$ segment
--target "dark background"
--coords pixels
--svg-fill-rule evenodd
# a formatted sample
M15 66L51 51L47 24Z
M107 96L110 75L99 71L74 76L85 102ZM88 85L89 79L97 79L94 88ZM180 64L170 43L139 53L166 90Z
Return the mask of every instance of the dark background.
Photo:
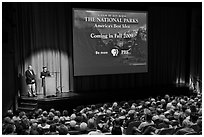
M137 96L143 96L152 94L157 95L164 94L166 90L161 91L155 89L164 88L175 87L176 79L181 79L186 83L188 83L190 75L201 78L202 74L202 3L118 3L11 3L3 2L2 5L2 110L3 115L7 109L14 107L17 94L21 89L18 74L19 70L18 65L23 63L26 58L39 51L48 49L62 51L68 54L70 67L70 91L78 93L111 92L117 96L117 93L124 92L134 94ZM84 76L74 77L73 75L72 40L72 8L101 9L141 11L148 11L148 73L124 74L92 76ZM39 36L34 32L40 31ZM35 42L37 38L39 42ZM37 21L38 26L35 26Z

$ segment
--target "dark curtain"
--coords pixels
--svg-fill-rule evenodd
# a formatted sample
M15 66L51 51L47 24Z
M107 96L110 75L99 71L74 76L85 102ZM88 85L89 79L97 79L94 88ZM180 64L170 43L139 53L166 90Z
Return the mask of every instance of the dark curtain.
M17 94L17 89L18 85L17 74L15 59L15 50L16 38L15 40L16 35L15 28L16 30L15 17L16 10L12 4L8 4L4 5L2 3L2 115L4 116L7 110L10 109L14 108L15 110L15 98Z
M192 9L191 18L191 40L190 57L190 75L191 81L198 87L194 87L200 90L202 89L202 45L202 12L202 8L194 8Z
M38 3L25 3L21 4L16 4L17 12L16 16L17 18L17 37L16 56L19 57L17 62L19 62L18 66L19 76L21 83L21 95L27 94L26 89L24 73L30 63L32 65L36 74L37 86L37 90L38 94L43 94L40 76L41 71L43 66L47 66L50 72L55 76L57 83L57 87L59 91L69 91L69 70L68 52L67 35L66 31L67 26L65 21L66 13L64 5L60 4Z
M4 19L3 25L4 29L4 37L5 35L3 46L3 79L6 79L3 83L3 108L4 112L9 108L15 105L18 96L27 94L27 87L25 81L25 72L27 68L30 63L33 67L34 71L36 75L37 84L37 94L43 94L40 76L41 71L43 66L47 66L49 70L54 76L57 80L57 87L56 87L59 92L69 92L71 88L70 86L70 71L73 69L69 69L69 60L71 60L69 53L70 51L70 36L71 18L71 14L69 6L69 2L65 5L61 3L3 3L4 11L3 17ZM6 24L10 23L10 25Z

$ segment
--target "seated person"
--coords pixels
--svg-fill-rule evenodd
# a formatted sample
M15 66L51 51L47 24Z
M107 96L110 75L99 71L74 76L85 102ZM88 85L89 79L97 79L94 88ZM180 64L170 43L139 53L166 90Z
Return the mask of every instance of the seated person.
M101 125L99 124L94 132L94 130L93 130L88 133L88 135L103 135L102 130L103 130Z
M146 114L145 117L145 121L140 124L138 128L141 132L142 131L145 129L143 128L150 125L154 125L154 122L152 120L152 115L150 114Z
M123 131L122 127L120 125L120 119L116 118L113 124L113 127L111 128L110 129L112 135L122 135L122 131Z
M88 129L87 131L88 127L87 129L87 123L83 122L80 124L80 134L88 134Z
M95 131L96 129L96 124L94 118L92 118L88 120L88 126L87 124L88 128L88 131Z
M152 117L152 119L154 123L156 128L158 128L159 124L161 123L158 115L156 115Z
M59 135L69 135L68 130L68 128L64 125L60 125L58 129Z
M199 126L198 123L199 119L198 121L198 115L195 114L191 114L190 116L191 128L192 128L198 133L202 130Z
M191 128L191 124L192 125L190 121L188 120L184 120L182 124L183 128L180 129L174 134L179 135L183 135L189 133L195 132L193 128Z
M134 110L130 110L127 115L127 119L124 124L124 127L128 127L129 123L132 123L130 122L134 121L135 110L134 112Z
M164 121L158 125L158 127L159 129L164 128L171 128L172 126L171 127L169 119L166 118L162 120Z
M15 128L14 124L7 124L4 129L3 132L3 134L10 135L15 135L14 130L15 132L15 130L14 126Z
M49 130L50 131L46 134L49 135L58 135L58 132L55 124L51 124Z
M43 129L49 129L50 127L51 126L47 124L47 118L46 117L42 117L41 120L41 124L38 125L38 127L41 127Z
M77 131L78 129L76 125L76 121L75 120L71 120L69 124L69 130L72 131Z

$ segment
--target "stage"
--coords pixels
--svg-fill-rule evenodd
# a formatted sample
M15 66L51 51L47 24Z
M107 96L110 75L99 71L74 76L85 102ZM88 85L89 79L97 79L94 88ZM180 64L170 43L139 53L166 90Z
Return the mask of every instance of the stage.
M32 99L40 101L51 101L56 100L67 99L71 98L75 96L79 96L78 95L77 93L69 92L62 92L64 93L59 93L55 95L51 96L46 96L42 94L39 94L35 97L22 96L21 99Z
M56 96L49 96L47 97L43 95L37 95L37 97L31 97L23 96L18 99L19 103L18 103L21 109L23 109L22 107L26 108L33 107L33 108L29 110L34 110L40 108L41 108L48 111L52 108L53 108L62 112L65 109L72 113L74 108L78 107L76 106L87 105L96 104L111 103L115 101L131 101L129 100L135 101L147 99L149 97L164 96L165 94L181 96L179 95L186 95L188 96L190 92L188 87L173 87L175 88L161 89L145 89L131 90L111 91L94 91L84 92L80 91L76 92L65 92L56 94Z

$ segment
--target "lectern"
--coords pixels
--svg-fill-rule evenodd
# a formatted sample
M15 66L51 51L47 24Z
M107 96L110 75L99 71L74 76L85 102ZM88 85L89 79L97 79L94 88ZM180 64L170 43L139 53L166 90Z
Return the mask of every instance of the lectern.
M49 96L56 95L56 82L55 77L45 77L45 87L44 88L45 92L44 90L45 96Z

